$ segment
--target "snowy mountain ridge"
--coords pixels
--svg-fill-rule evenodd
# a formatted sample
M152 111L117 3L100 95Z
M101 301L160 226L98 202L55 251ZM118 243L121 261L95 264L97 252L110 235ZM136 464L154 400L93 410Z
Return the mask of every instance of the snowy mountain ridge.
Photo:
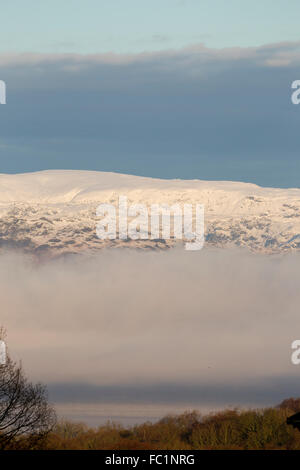
M98 220L96 216L96 207L101 203L117 204L119 196L127 196L129 204L142 203L148 206L154 203L172 205L176 203L205 204L205 222L206 244L210 246L227 247L235 245L248 247L251 251L273 253L300 249L300 189L263 188L254 184L224 181L178 180L167 180L104 172L63 170L49 170L40 172L9 175L0 173L0 247L17 248L36 253L53 253L58 254L91 250L97 250L105 246L122 246L146 249L159 249L174 246L177 242L173 240L118 240L103 241L98 239L95 228Z

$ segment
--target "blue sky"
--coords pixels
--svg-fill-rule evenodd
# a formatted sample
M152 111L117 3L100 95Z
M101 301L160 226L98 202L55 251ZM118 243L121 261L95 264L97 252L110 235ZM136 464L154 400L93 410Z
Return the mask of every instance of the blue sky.
M135 52L184 47L191 44L203 42L209 47L254 46L283 41L295 41L300 39L299 25L300 11L300 0L202 0L67 0L48 0L40 2L33 0L1 0L1 11L0 51L65 52L93 53L110 51L119 52Z
M300 106L291 105L291 83L300 78L300 35L299 31L300 1L263 0L257 1L214 0L206 1L182 0L140 1L132 0L43 2L16 0L1 2L2 25L0 32L0 79L7 83L7 105L0 105L0 172L12 173L53 168L113 171L164 178L189 178L249 181L265 186L298 187L300 170L299 146Z

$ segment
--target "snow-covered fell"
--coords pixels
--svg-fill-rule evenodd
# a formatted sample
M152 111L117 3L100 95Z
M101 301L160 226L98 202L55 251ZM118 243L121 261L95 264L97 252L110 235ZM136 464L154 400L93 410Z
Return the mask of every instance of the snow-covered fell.
M253 184L236 182L188 180L166 180L103 172L58 170L12 175L0 174L0 247L20 248L37 253L55 253L78 252L86 250L96 250L106 245L144 248L163 248L176 245L174 241L153 240L127 241L114 240L110 241L102 241L97 238L95 227L97 222L96 211L98 204L105 202L116 204L120 195L127 195L129 204L143 203L149 206L154 203L204 204L205 212L206 244L221 247L236 246L245 246L254 251L270 253L300 249L300 189L287 189L263 188Z

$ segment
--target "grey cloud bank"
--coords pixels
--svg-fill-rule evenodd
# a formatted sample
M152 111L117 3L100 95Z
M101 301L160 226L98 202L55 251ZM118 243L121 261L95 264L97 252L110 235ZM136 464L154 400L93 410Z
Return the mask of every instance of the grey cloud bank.
M202 44L179 50L127 55L110 54L88 55L4 54L0 55L1 77L7 82L9 106L1 107L0 172L20 172L51 168L90 169L121 172L168 178L226 179L252 182L266 186L298 186L299 150L296 137L299 130L300 114L298 107L291 104L291 83L299 78L300 46L298 42L276 44L255 48L208 49Z

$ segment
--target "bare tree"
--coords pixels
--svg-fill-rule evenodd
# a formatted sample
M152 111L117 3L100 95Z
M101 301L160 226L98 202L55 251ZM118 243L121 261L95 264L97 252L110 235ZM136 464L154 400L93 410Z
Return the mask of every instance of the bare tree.
M6 363L0 366L0 449L13 448L32 448L51 431L56 421L55 411L48 404L46 388L41 384L33 384L28 381L23 372L22 365L14 362L7 353ZM3 339L3 328L0 332L0 339Z

